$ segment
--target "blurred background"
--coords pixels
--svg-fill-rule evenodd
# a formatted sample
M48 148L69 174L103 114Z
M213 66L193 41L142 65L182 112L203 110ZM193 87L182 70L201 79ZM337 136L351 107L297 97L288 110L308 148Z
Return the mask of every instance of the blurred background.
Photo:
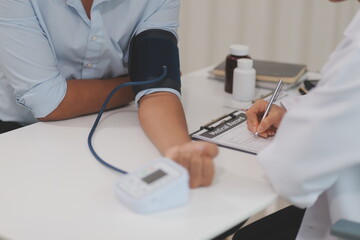
M179 35L180 39L179 44L181 60L181 69L184 74L211 65L215 65L225 59L230 44L247 44L250 48L250 54L252 58L266 60L283 61L293 63L302 63L307 65L310 71L319 71L331 52L339 42L345 29L359 8L360 4L355 0L349 0L338 3L333 3L327 0L182 0Z

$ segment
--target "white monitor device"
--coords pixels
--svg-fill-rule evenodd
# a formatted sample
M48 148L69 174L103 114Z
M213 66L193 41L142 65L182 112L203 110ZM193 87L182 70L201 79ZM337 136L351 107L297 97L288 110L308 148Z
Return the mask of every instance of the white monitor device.
M150 213L183 205L187 203L189 198L189 178L187 170L172 160L165 158L159 158L152 161L138 169L121 177L115 184L115 191L121 202L134 211L140 213Z

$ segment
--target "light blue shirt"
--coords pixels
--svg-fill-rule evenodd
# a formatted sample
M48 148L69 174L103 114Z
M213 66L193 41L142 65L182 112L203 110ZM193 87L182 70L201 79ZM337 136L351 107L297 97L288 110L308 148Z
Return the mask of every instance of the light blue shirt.
M162 29L170 32L177 36L179 9L179 0L94 0L91 12L91 21L87 16L80 0L0 0L0 119L4 121L14 121L26 124L36 122L37 118L44 117L56 109L65 96L67 87L66 79L81 79L114 78L128 73L127 67L130 41L133 36L148 29ZM153 88L150 92L146 90L137 95L136 99L140 98L141 94L154 92Z

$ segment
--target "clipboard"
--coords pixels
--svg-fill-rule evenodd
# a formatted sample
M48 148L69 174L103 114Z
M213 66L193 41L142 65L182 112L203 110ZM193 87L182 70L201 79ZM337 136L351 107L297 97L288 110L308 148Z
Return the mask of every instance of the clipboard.
M272 142L273 136L266 139L259 137L255 137L254 134L247 130L246 122L247 118L244 110L236 110L221 116L203 125L196 131L190 134L191 138L194 140L201 140L211 142L216 144L220 146L247 153L256 155L259 152L264 148Z

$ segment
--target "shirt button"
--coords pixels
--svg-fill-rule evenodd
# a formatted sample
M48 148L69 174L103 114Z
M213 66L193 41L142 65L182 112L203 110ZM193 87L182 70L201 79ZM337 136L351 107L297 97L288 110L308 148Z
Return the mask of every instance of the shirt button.
M87 63L86 66L86 67L91 68L92 66L92 64L91 63Z
M97 36L93 36L91 39L91 40L96 41L98 39Z

